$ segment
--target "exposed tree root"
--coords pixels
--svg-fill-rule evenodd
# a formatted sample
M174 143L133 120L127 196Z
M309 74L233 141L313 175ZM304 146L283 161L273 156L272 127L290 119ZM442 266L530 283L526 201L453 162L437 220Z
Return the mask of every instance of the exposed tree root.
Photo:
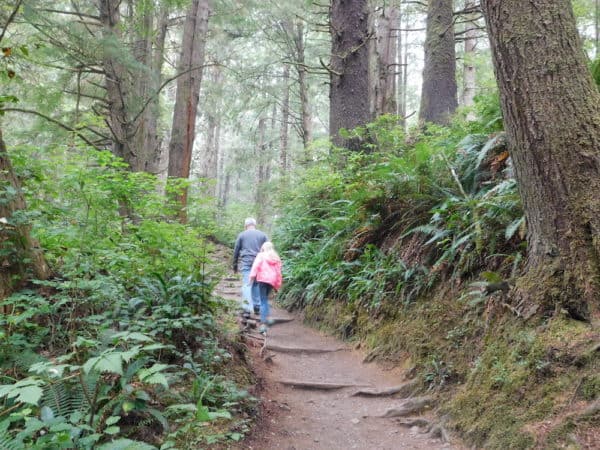
M284 385L302 389L327 390L333 390L361 386L356 384L335 383L319 382L310 382L290 380L280 380L279 383Z
M400 425L408 428L417 427L422 428L429 432L433 426L433 423L426 419L422 418L415 418L411 419L400 419L395 422Z
M396 394L400 394L400 397L407 397L412 394L415 387L418 384L416 380L414 380L397 386L384 389L368 389L360 390L352 394L352 396L380 397L391 396Z
M273 344L269 344L266 349L270 350L285 353L301 353L314 354L334 352L345 350L345 348L341 347L342 348L328 349L309 348L295 347L289 347Z
M406 400L400 407L388 409L381 417L385 418L394 417L402 417L422 412L424 410L430 408L433 404L435 400L431 397L418 397Z
M287 323L292 321L295 319L293 318L273 318L271 319L273 324Z

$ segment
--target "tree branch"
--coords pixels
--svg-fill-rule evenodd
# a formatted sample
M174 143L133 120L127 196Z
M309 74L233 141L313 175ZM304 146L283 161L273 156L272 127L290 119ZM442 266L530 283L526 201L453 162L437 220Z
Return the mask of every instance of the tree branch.
M68 131L72 132L90 146L100 150L102 149L95 145L83 135L79 132L82 128L75 129L63 123L58 120L37 111L20 108L5 107L0 109L0 111L5 112L10 112L10 111L36 115L47 120L48 121L55 124L64 129Z
M78 11L76 12L68 11L64 11L52 9L41 9L40 11L48 12L67 15L73 15L82 18L94 19L95 20L100 21L100 17L88 14L85 14ZM99 22L98 25L102 25Z
M3 28L1 33L0 34L0 42L1 42L10 24L14 19L21 5L23 0L18 0L11 14L8 18L6 23Z

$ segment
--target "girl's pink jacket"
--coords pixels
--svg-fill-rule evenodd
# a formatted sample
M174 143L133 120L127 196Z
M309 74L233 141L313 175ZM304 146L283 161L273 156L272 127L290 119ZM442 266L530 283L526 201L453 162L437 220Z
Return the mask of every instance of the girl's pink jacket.
M270 284L276 290L280 289L282 282L282 264L280 259L271 257L267 253L259 252L256 257L252 266L250 274L250 278L252 278L259 282Z

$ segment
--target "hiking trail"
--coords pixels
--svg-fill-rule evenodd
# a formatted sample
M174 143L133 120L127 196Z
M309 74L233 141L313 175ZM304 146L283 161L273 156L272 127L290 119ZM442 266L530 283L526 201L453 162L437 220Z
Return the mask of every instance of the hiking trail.
M260 414L252 433L239 444L231 445L233 449L338 450L354 449L365 450L395 450L399 449L456 450L462 448L450 442L449 436L430 411L435 405L433 398L413 395L414 382L405 379L403 371L398 368L387 370L374 363L364 363L362 352L336 339L303 325L301 318L273 305L272 316L277 322L267 330L266 337L258 333L256 321L252 319L242 325L242 339L248 347L253 369L257 377L257 384L251 393L260 399ZM216 294L224 298L239 301L242 281L236 277L225 277L216 288Z

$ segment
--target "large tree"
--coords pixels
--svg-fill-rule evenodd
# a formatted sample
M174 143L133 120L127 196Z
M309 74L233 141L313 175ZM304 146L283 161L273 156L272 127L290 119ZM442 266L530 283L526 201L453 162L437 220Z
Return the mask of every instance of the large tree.
M161 164L161 154L157 126L159 112L158 103L158 95L162 64L164 43L168 16L166 8L160 9L157 33L154 26L156 11L147 4L131 3L129 22L122 20L122 2L118 0L99 0L99 17L102 33L102 63L105 75L106 95L108 106L107 123L113 138L112 148L114 153L124 159L133 171L145 171L158 174ZM132 36L126 36L127 26L135 30Z
M421 121L439 124L447 124L457 107L456 59L455 54L455 45L453 19L453 0L429 0L427 16L427 26L425 46L425 57L420 110L419 117Z
M209 0L193 0L187 12L183 33L182 46L178 67L178 73L176 101L174 108L169 154L168 176L187 179L189 177L194 143L199 96L205 58L205 50L210 9ZM181 205L180 216L181 220L186 220L185 209L187 201L187 191L184 191L180 199Z
M374 31L374 36L376 40L374 47L376 61L371 61L376 71L372 81L374 86L373 99L373 114L378 116L384 114L397 114L397 71L398 65L397 61L399 45L402 41L397 37L402 35L399 29L399 23L400 7L393 2L390 5L380 8L375 22Z
M528 250L527 273L517 281L516 294L520 309L530 315L541 307L545 312L559 308L566 309L574 318L587 319L599 313L600 299L600 95L590 76L578 34L570 0L482 0L482 6L488 27L497 81L500 89L502 108L516 175L525 210L528 230Z
M347 146L353 149L358 149L360 145L359 141L351 140L347 142L340 136L339 132L342 128L350 130L369 122L371 118L370 111L370 101L368 35L369 29L367 0L333 0L331 5L330 20L330 26L332 42L332 50L330 68L330 127L329 132L332 142L339 146Z

